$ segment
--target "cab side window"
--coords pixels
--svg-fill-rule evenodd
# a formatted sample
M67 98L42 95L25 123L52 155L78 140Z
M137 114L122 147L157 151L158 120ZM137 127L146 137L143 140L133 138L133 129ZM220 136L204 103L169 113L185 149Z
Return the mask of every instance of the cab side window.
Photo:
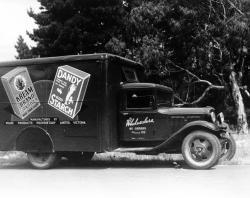
M138 82L138 78L136 72L136 70L130 68L122 67L122 70L126 80L126 82Z
M141 91L138 90L134 91L127 91L126 95L127 99L126 109L152 109L154 106L154 97L152 91L140 90Z

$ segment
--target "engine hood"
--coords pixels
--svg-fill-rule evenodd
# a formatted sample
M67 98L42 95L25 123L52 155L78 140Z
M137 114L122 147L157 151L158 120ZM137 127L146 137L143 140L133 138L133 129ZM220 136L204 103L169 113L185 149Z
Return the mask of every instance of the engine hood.
M185 108L183 107L169 107L171 108L164 107L160 107L158 110L158 112L162 114L175 115L199 115L210 114L211 111L215 109L211 107L194 108L186 107Z

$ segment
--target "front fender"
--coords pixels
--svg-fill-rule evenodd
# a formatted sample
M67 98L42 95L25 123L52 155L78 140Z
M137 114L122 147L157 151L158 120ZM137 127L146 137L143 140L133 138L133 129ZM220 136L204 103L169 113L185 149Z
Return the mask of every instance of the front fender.
M176 145L177 147L181 147L181 145L180 145L182 141L187 135L193 131L198 130L203 130L212 133L218 137L220 136L220 133L224 130L213 123L202 120L196 120L198 121L193 121L188 123L174 133L162 143L159 145L153 148L153 151L161 152L162 151L166 151L170 145ZM181 148L176 148L177 150Z
M173 134L173 135L176 134L180 133L185 130L191 127L191 128L194 127L198 126L199 127L205 128L209 130L215 131L219 131L222 129L213 123L207 121L201 120L197 120L195 121L190 122L183 126L183 127Z

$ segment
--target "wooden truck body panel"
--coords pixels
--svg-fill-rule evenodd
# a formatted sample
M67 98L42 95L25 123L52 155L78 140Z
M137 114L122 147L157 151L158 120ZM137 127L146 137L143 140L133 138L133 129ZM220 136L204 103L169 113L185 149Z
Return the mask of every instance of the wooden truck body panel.
M39 99L40 106L24 118L17 115L11 108L19 105L17 101L11 100L8 96L6 89L1 82L0 85L0 151L17 150L17 140L23 131L32 131L33 127L38 127L47 133L52 140L54 151L89 151L99 152L112 150L118 147L117 126L118 98L120 83L126 81L124 69L126 70L143 74L143 67L139 64L120 57L108 54L93 54L91 55L82 55L35 59L7 62L0 63L0 76L3 76L17 68L26 68L30 77ZM90 75L87 86L85 82L85 93L78 96L83 99L75 99L74 103L78 103L78 108L79 112L74 117L70 117L66 112L72 109L66 105L66 101L62 101L65 96L64 92L70 89L69 83L77 85L77 69ZM62 71L59 75L58 68L66 67L71 68L75 68L64 75ZM50 98L53 84L57 74L58 76L54 91L59 95L55 95ZM23 97L22 103L29 100L30 96L21 91L20 92ZM75 77L70 75L73 70L76 72ZM17 76L12 76L15 81L19 80ZM75 97L79 91L79 88L76 89ZM29 152L29 150L24 151Z

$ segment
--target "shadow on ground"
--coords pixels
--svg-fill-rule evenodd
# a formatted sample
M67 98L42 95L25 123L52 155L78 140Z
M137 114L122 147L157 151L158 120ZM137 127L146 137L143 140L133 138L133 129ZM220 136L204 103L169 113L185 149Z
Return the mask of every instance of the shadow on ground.
M160 154L156 156L138 155L140 156L130 153L104 153L100 154L96 154L93 159L94 160L89 161L75 162L70 161L65 158L62 158L55 168L58 169L95 169L116 168L183 168L187 169L188 168L182 158L182 157L175 155ZM2 154L2 156L0 152L0 169L30 169L32 168L28 162L27 158L25 154L21 152L7 152L9 153Z
M177 162L178 161L166 161L157 160L143 161L139 160L122 161L124 160L118 161L108 161L96 160L79 163L69 162L71 161L66 160L62 160L60 164L57 167L58 169L71 168L97 169L110 168L159 168L188 168L185 163L181 160Z

